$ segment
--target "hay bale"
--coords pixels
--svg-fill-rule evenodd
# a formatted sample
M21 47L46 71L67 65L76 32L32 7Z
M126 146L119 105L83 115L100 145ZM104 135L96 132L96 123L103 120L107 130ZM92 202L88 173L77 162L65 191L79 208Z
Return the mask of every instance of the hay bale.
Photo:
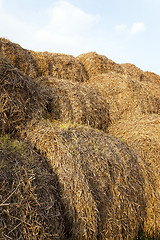
M153 94L160 99L160 76L154 73L146 71L147 72L142 71L141 69L137 67L133 64L125 63L127 64L121 64L130 74L132 78L134 78L139 81L145 86L143 87L149 88L152 93Z
M60 79L64 79L81 82L84 82L88 80L88 76L86 71L82 63L77 59L70 55L45 52L36 52L24 49L19 45L12 42L6 39L2 38L0 38L0 52L12 63L14 67L16 67L25 74L34 79L34 78L42 76L53 76Z
M145 217L145 194L143 190L143 186L144 180L142 176L141 170L136 157L132 151L125 144L106 134L104 132L84 127L74 127L62 128L62 126L57 126L41 121L34 125L28 127L25 132L26 139L32 143L32 145L38 149L42 155L46 156L50 164L57 175L63 190L62 195L63 204L66 206L66 215L68 222L72 227L71 235L71 239L121 239L133 239L136 237Z
M120 119L128 116L145 114L160 113L160 99L154 95L150 89L142 83L137 80L130 77L126 76L113 72L109 72L109 73L96 76L90 79L90 86L96 87L106 99L109 105L109 113L111 122L115 122Z
M54 53L44 52L37 52L29 51L37 64L37 66L40 72L39 77L42 76L50 76L55 77L59 79L65 79L73 81L84 82L88 81L88 76L86 71L82 63L71 55Z
M114 62L106 57L107 56L97 54L96 52L90 52L88 53L82 54L77 57L78 60L83 63L84 66L87 71L89 78L90 78L97 75L109 72L110 71L114 71L118 73L125 74L123 75L127 74L127 72L121 65Z
M115 136L120 138L128 144L136 153L139 157L144 169L143 174L147 176L145 176L146 182L144 186L147 198L147 214L144 225L144 231L151 236L156 237L153 239L159 239L160 227L160 181L159 183L160 175L160 116L152 113L152 115L129 118L125 119L126 120L121 120L115 124L111 125L109 129L109 133Z
M31 120L33 116L34 117L41 117L42 113L44 99L40 96L37 85L32 80L25 76L16 68L15 68L9 63L0 55L0 133L13 133L17 132L19 128L24 127L27 121Z
M62 211L63 206L61 205L60 198L60 191L58 179L55 173L50 168L45 159L28 146L16 140L11 140L8 136L0 137L0 216L0 239L6 240L11 239L38 240L36 239L55 239L59 240L66 239L65 230L64 215Z
M108 126L109 122L109 112L108 105L104 97L103 98L98 90L83 83L84 84L74 82L70 82L66 80L59 80L54 78L48 77L42 77L35 80L41 88L42 95L46 95L48 99L48 104L46 108L48 112L47 113L47 117L51 120L58 120L65 123L69 122L74 123L89 125L92 127L104 130L106 130Z
M24 49L18 44L12 42L4 38L0 38L0 52L7 60L9 62L15 67L19 69L21 72L31 77L32 78L34 78L40 75L40 73L36 62L28 50Z
M136 80L143 81L146 77L147 79L147 77L141 69L137 67L133 64L129 63L125 63L120 65L127 70L132 78L135 78Z
M152 72L147 71L143 73L149 78L149 80L150 78L152 82L158 85L160 85L160 76Z

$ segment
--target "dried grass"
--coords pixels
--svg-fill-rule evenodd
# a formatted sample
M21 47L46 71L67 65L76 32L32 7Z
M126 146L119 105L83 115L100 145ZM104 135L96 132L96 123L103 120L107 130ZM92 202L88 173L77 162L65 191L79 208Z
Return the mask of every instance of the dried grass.
M0 132L7 133L11 133L19 130L19 128L24 127L27 121L31 120L32 118L37 116L39 118L42 116L43 104L44 99L40 96L37 85L34 82L34 81L23 75L19 70L15 68L9 63L0 55Z
M112 123L116 122L118 120L127 116L136 116L144 114L160 113L160 99L153 93L151 89L150 89L142 83L137 80L127 76L113 72L108 72L110 73L100 75L95 77L91 78L89 84L92 86L97 88L106 99L109 105L110 110L109 111L110 119Z
M128 71L132 78L134 78L139 81L147 88L151 90L154 95L160 99L160 76L154 73L146 71L146 72L143 71L139 68L132 64L127 63L125 64L120 64Z
M60 79L65 79L73 81L84 82L88 81L88 76L86 71L82 63L71 55L54 53L44 52L37 52L29 51L32 56L37 64L37 67L40 73L38 76L51 76Z
M32 143L32 145L38 149L42 155L46 156L56 174L57 174L63 190L62 195L63 204L66 206L66 216L72 228L72 232L71 239L121 239L133 239L136 237L145 217L145 194L143 188L144 180L142 176L141 170L136 157L132 151L127 146L127 145L100 131L83 127L74 127L70 126L62 128L62 126L56 126L42 121L38 123L28 127L25 132L25 138Z
M109 133L120 138L124 141L128 143L128 144L136 153L139 157L143 167L142 166L144 176L146 182L144 186L147 198L147 214L144 225L144 232L150 235L155 237L155 239L159 239L160 225L160 180L159 182L160 176L160 120L160 116L155 114L151 114L153 115L135 117L121 120L115 124L110 126Z
M50 168L45 159L28 146L16 140L11 140L8 136L0 137L0 239L6 240L11 239L35 240L40 239L47 240L51 239L58 240L66 239L65 232L64 214L62 212L62 207L60 199L60 191L58 179L56 175Z
M91 52L83 54L82 54L77 57L78 60L83 63L84 66L87 71L89 78L105 73L112 71L119 73L123 75L124 73L124 75L128 74L126 70L121 65L114 62L106 57L107 56L97 54L96 52Z
M65 79L73 81L84 82L88 81L88 76L86 71L82 63L77 59L70 55L45 52L36 52L24 49L19 45L12 42L6 39L2 38L0 38L0 51L12 64L25 74L32 78L34 78L42 76L49 76L47 75L53 76L60 79Z
M109 112L108 105L105 99L101 95L98 90L85 84L67 81L68 80L59 80L54 78L48 77L43 77L35 80L41 88L42 95L46 95L48 100L47 111L46 117L52 120L59 120L62 122L66 123L68 122L89 125L92 127L104 130L104 132L107 128L109 123Z

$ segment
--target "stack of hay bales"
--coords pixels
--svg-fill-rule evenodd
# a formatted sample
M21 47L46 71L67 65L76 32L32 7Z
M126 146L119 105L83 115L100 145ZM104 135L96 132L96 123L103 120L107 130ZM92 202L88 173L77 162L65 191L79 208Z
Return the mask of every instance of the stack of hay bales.
M74 81L83 82L87 81L88 80L88 76L86 71L82 63L77 59L70 55L44 52L36 52L24 49L21 46L3 38L0 38L0 52L16 67L25 74L32 78L34 78L42 76L46 76L50 75L56 77L60 79L66 79Z
M89 52L91 53L87 53L79 55L77 58L80 62L82 62L84 66L87 71L89 78L105 73L109 72L110 71L114 71L123 75L124 75L128 74L126 70L121 65L114 62L106 57L107 56L97 54L96 52Z
M108 73L104 74L91 78L89 84L98 88L101 93L106 99L109 105L109 113L111 122L115 122L121 118L125 118L127 116L146 114L150 114L155 113L160 114L160 100L146 87L137 80L127 76L113 72Z
M139 157L143 163L145 170L146 171L142 171L142 174L146 174L148 179L148 183L144 185L145 189L149 182L150 188L147 192L146 190L147 208L147 213L146 220L144 226L144 231L149 234L154 236L155 234L155 239L159 239L158 235L160 232L160 180L159 182L160 176L160 119L160 115L153 114L144 116L130 118L121 120L115 124L110 126L109 133L120 138L124 141L128 143L128 144L135 152Z
M146 209L145 203L146 203L144 188L145 179L142 175L141 168L134 153L123 143L99 130L83 127L71 127L63 129L55 126L44 121L40 121L33 125L29 125L25 132L26 139L31 142L34 147L39 150L42 155L46 156L53 170L57 174L62 190L62 203L64 204L68 225L72 226L71 233L71 239L121 239L134 239L138 234L139 229L143 226L143 219L145 219Z
M21 73L18 69L13 67L11 64L6 61L7 60L0 55L0 132L7 133L11 133L16 131L20 128L25 126L26 122L31 120L31 119L36 117L41 118L43 110L43 105L44 101L43 96L39 94L38 88L34 81L29 78Z
M109 108L105 98L102 97L100 93L97 89L85 84L78 83L65 80L60 80L50 77L42 77L35 80L41 88L42 95L46 95L48 100L47 109L46 107L47 112L46 117L52 120L58 120L64 123L76 123L80 124L89 125L92 127L104 130L104 132L107 128L109 123Z
M63 207L60 200L60 189L58 179L55 173L51 169L44 158L37 153L30 147L16 140L11 140L8 136L0 137L0 239L24 239L28 240L49 239L66 240L65 232L68 226L65 226L64 215L62 211Z

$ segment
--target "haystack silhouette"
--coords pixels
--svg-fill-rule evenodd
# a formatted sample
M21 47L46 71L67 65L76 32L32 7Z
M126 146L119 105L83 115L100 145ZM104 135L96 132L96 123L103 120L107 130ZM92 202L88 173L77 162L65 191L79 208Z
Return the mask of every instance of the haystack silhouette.
M50 53L46 52L41 53L28 50L1 37L0 42L0 162L0 224L0 239L33 239L96 240L100 239L121 240L127 239L131 240L140 239L145 235L154 239L159 239L160 234L160 185L159 181L160 173L160 145L160 113L159 76L149 72L144 72L132 65L118 64L104 56L93 52L80 55L76 58L70 55Z
M53 76L60 79L62 78L64 79L68 79L73 81L84 82L88 80L88 75L82 63L77 59L70 55L45 52L36 52L22 48L19 44L12 43L12 42L6 39L2 38L0 38L0 51L10 62L14 66L18 68L25 74L32 78L34 78L42 76Z
M84 66L87 71L89 78L105 73L112 71L114 71L118 73L124 74L125 75L129 73L119 64L118 64L111 60L106 57L107 56L97 54L96 52L90 52L88 53L82 54L77 57L78 60L83 63Z

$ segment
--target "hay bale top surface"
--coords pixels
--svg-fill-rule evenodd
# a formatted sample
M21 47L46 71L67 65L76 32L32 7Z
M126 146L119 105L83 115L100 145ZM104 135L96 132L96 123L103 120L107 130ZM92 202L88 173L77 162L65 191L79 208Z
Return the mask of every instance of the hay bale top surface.
M109 129L110 129L110 133L112 133L112 135L120 136L121 134L121 138L123 135L125 140L127 136L128 142L133 140L134 138L134 141L142 138L143 139L149 138L155 141L157 144L159 150L160 152L160 145L159 141L160 137L160 115L154 114L150 114L152 115L142 115L138 117L139 116L134 116L131 118L123 119L118 122L114 125L111 125ZM159 158L160 155L157 153L155 157L157 156ZM151 149L153 146L151 145L149 150L151 150ZM115 131L112 130L116 129L115 130Z
M82 82L86 82L88 79L88 75L82 63L77 59L71 55L55 53L43 52L36 52L22 48L19 44L12 43L12 42L4 38L0 38L0 51L8 60L11 63L21 71L27 75L32 78L34 78L42 76L46 76L50 75L56 77L60 79L66 79L74 81Z
M152 72L147 71L143 73L146 75L147 75L148 78L152 80L150 81L154 81L152 82L160 86L160 76Z
M85 82L88 80L88 76L86 71L82 63L77 59L71 55L57 53L43 52L37 52L29 51L30 53L33 57L41 74L41 75L38 76L46 76L51 75L49 76L55 77L59 79L67 79L72 81Z
M25 126L26 122L32 119L32 117L41 117L42 113L44 99L42 99L43 97L39 95L39 91L37 86L34 81L23 75L19 70L9 63L8 63L6 59L1 56L0 57L0 105L1 109L0 114L0 132L14 132L17 128Z
M52 77L42 77L34 80L41 86L42 95L46 95L48 100L47 110L50 115L50 120L58 120L66 123L68 122L89 125L95 128L106 130L108 126L109 122L109 108L108 104L106 100L95 87L90 86L84 83L71 82L66 80L62 80L56 79Z
M109 73L93 77L90 81L90 85L92 85L99 89L103 95L106 99L110 107L110 118L112 122L113 122L128 115L135 115L153 113L160 113L160 99L157 98L148 87L143 84L135 79L127 76L124 76L118 73L113 72L109 72Z
M139 68L133 64L129 63L125 63L120 65L125 68L131 75L133 77L138 80L140 80L141 76L143 76L143 71Z
M95 76L101 74L106 73L110 71L114 71L123 74L127 74L126 70L119 64L116 63L106 57L107 56L97 54L96 52L90 52L88 53L82 54L77 57L78 60L82 62L86 69L88 73L89 78L92 78L90 77Z

